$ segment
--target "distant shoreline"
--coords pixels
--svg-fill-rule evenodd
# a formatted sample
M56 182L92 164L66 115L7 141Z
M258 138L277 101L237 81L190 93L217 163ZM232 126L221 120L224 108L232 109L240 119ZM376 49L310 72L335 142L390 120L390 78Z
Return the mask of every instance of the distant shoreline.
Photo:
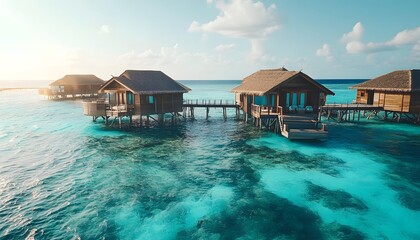
M0 93L1 91L16 90L37 90L42 88L32 87L11 87L9 88L0 88Z

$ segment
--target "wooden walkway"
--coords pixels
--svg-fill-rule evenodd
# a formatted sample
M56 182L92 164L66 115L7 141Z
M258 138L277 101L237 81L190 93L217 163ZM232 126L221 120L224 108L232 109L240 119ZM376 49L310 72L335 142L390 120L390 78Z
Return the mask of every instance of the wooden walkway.
M321 106L318 117L318 121L321 121L321 115L326 115L328 119L335 119L340 122L345 120L346 121L356 121L354 120L360 121L361 117L367 115L366 119L370 119L372 117L377 116L378 113L384 110L383 107L366 104L326 104L325 106Z
M240 115L240 109L239 105L237 105L235 101L231 100L212 100L196 99L194 100L188 99L183 101L183 117L186 118L188 112L188 116L194 118L194 109L197 108L205 108L206 112L206 121L209 117L210 108L221 108L223 113L223 117L225 121L227 118L227 109L230 108L234 108L236 111L236 118L239 119Z

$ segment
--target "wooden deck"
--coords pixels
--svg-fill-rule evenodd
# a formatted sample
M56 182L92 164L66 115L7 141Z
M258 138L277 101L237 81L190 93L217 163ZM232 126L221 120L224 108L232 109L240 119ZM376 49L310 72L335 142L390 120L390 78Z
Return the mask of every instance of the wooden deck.
M328 132L325 124L322 125L318 123L317 115L312 113L293 113L283 114L283 108L279 106L277 108L268 106L251 105L251 114L253 118L254 125L256 125L261 128L263 126L276 132L291 140L324 140L328 137Z

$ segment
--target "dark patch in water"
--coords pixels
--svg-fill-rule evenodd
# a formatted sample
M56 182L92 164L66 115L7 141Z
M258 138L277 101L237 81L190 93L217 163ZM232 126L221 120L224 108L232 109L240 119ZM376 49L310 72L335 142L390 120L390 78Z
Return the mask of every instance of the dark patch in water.
M306 155L296 151L286 152L275 150L264 146L256 147L244 143L232 142L229 147L234 149L242 155L247 156L247 159L252 160L252 164L263 167L269 165L281 165L286 168L295 171L308 170L308 169L320 171L321 172L333 176L339 176L340 172L345 166L345 162L338 158L324 154L320 154L312 156Z
M307 196L308 200L313 201L321 202L325 206L331 209L351 209L359 211L367 211L368 207L359 199L346 192L341 190L330 190L320 186L314 184L310 182L307 182Z
M246 239L275 239L279 238L304 239L323 239L320 227L321 220L319 216L307 209L296 206L287 200L278 197L273 194L258 190L254 194L256 198L241 198L226 211L218 215L207 218L200 223L200 228L180 232L177 237L179 239L210 239L215 236L218 239L235 239L243 237Z
M340 223L333 222L335 223L328 224L322 227L324 239L329 240L334 240L338 239L343 240L361 240L366 239L365 235L359 231L349 226L338 224Z
M400 203L404 206L412 210L416 211L420 211L420 200L419 195L420 197L420 191L413 186L408 184L406 185L396 184L391 186L398 194Z

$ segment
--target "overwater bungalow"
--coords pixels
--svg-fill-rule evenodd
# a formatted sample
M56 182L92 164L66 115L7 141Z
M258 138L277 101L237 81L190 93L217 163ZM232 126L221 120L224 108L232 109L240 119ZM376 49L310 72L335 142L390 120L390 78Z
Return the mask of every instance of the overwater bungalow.
M49 99L61 99L72 98L95 97L98 93L98 89L106 82L94 75L65 75L64 77L53 82L49 84L49 89L40 89L38 93L45 96Z
M164 114L169 113L174 117L183 110L183 94L189 92L189 88L174 80L161 71L127 70L119 76L114 76L103 85L98 91L98 93L106 93L106 99L99 99L93 102L84 102L84 115L93 116L94 121L99 117L103 117L106 121L111 117L118 118L120 123L122 117L129 117L131 122L133 116L138 116L142 125L143 116L147 117L147 122L149 121L149 117L156 120L152 115L158 115L158 122L163 121Z
M393 118L399 120L403 114L408 117L414 119L419 123L420 113L420 69L414 69L412 70L402 70L394 71L353 86L350 88L357 89L356 104L365 104L383 108L385 112L385 117L386 119L391 112L393 114Z
M246 120L251 116L254 123L259 126L265 125L268 128L272 128L291 139L320 139L325 138L327 133L325 127L319 129L316 116L319 110L319 107L325 104L327 95L334 95L333 92L304 73L300 71L289 71L283 67L278 69L260 70L243 79L242 84L231 90L236 94L236 102L244 112Z

